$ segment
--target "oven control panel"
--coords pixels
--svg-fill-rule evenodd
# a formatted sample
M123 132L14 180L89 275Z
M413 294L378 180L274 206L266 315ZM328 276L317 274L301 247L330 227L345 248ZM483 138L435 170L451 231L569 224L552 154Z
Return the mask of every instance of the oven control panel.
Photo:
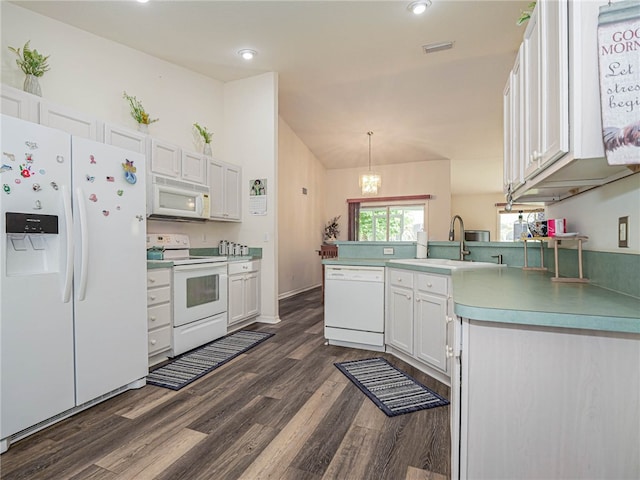
M147 234L146 239L147 249L153 248L170 249L186 249L190 248L189 238L188 235L182 234Z

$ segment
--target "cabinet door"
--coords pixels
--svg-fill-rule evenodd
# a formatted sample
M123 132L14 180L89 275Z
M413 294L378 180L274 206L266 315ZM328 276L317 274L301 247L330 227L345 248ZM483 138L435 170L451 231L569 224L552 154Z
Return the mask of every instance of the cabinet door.
M540 28L541 82L540 94L541 114L541 167L546 166L566 154L569 149L569 122L568 117L569 111L568 98L569 94L568 63L568 0L546 0L538 2Z
M259 272L253 272L246 275L245 285L246 307L246 316L250 317L258 315L260 312L260 277Z
M57 105L42 99L39 106L39 114L40 124L64 131L72 135L98 141L103 141L103 136L102 128L99 128L97 119L64 106Z
M447 364L446 349L448 341L447 334L447 299L444 297L418 292L416 294L415 320L416 324L416 355L419 359L444 372L447 372Z
M181 151L179 147L162 141L157 139L153 138L151 142L151 171L154 173L165 175L176 178L180 176L181 158Z
M510 176L509 180L512 185L512 191L524 182L524 155L525 139L526 135L524 130L525 126L524 91L524 77L522 67L522 60L524 47L521 45L510 78L510 95L511 135Z
M204 155L196 153L182 151L181 171L181 175L184 180L186 180L202 184L206 184L206 158Z
M228 277L229 284L228 295L228 324L230 325L244 319L246 315L245 306L245 286L244 275L240 274L241 275L232 275Z
M211 218L223 218L224 210L224 173L225 167L221 162L210 160L208 167L208 172L210 195L210 214Z
M541 95L541 83L540 26L538 14L538 9L535 9L528 23L524 39L524 68L525 128L525 144L524 175L527 179L535 174L540 166L541 152L540 125L542 120L540 99Z
M129 150L144 154L147 152L147 136L140 132L115 125L105 124L104 127L104 143L112 145Z
M5 85L1 85L1 112L6 115L37 123L39 123L39 100L33 95L23 91Z
M388 298L389 301L387 322L385 335L387 344L391 345L412 356L414 351L413 344L413 326L414 302L412 289L390 286Z
M228 164L225 170L224 184L225 208L225 218L232 220L241 220L241 168L237 166Z

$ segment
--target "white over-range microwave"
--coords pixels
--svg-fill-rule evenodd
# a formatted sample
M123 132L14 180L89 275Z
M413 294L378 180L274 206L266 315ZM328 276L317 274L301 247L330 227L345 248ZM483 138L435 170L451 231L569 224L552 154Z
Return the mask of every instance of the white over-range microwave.
M149 216L154 216L193 219L209 219L210 215L210 203L209 188L206 186L160 176L156 175L152 175L150 194L150 205Z

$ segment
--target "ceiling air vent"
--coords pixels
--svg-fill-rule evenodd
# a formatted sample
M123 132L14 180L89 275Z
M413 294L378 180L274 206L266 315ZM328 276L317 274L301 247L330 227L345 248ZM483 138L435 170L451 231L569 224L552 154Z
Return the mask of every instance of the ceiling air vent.
M454 41L444 41L446 42L441 42L424 45L422 47L425 54L433 53L439 51L450 49L453 47Z

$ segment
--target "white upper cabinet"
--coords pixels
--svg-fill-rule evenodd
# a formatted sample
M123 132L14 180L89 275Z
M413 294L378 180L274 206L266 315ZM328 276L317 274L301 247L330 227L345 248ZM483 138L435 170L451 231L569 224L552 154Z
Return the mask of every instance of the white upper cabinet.
M511 75L509 85L505 90L504 105L505 163L505 190L511 185L516 200L553 202L631 174L631 170L623 166L609 166L604 157L600 108L597 39L598 16L600 6L608 4L606 0L589 1L571 0L539 0L526 29L521 50ZM518 115L514 83L518 77L523 78L521 109ZM514 150L522 149L522 155L518 164ZM522 176L518 177L518 165ZM507 100L512 107L507 108Z
M202 184L206 184L206 169L207 159L204 155L192 152L182 151L181 166L181 175L182 179Z
M2 85L1 90L1 112L6 115L37 123L39 122L39 103L40 97L36 96L15 88L6 85Z
M178 146L153 137L151 140L151 172L157 174L201 184L207 184L206 169L207 159L204 155L192 152L184 151Z
M87 138L101 142L103 141L103 132L102 125L96 118L77 111L68 107L56 104L41 98L39 105L39 116L40 124L53 128L64 131L74 136Z
M148 150L147 143L147 136L140 132L116 125L108 123L104 125L104 143L108 144L139 153L146 154Z
M160 174L176 178L180 178L181 168L181 149L177 146L153 137L151 140L151 171L154 173Z
M524 138L523 131L525 123L523 101L523 85L524 81L521 66L521 60L524 48L521 44L515 63L504 90L503 106L504 120L504 190L506 194L510 186L512 190L523 184L523 170Z
M241 167L216 160L210 158L208 168L211 208L211 218L216 220L237 221L241 221L241 190L242 172Z

